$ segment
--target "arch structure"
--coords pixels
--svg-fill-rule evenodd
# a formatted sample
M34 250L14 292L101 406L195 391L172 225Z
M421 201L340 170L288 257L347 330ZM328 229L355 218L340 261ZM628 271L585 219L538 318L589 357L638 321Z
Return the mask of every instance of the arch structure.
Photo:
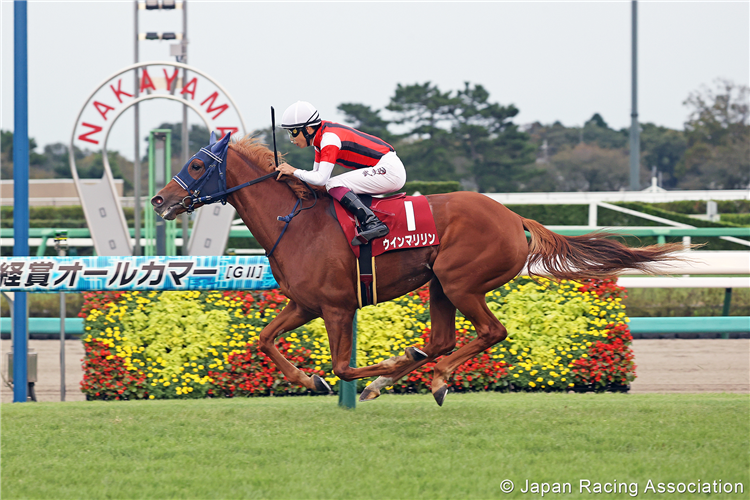
M168 62L142 62L125 67L102 81L89 96L77 116L70 139L69 160L72 174L97 254L101 256L117 256L132 255L133 250L128 225L115 186L107 154L107 141L114 125L124 112L136 104L156 99L171 100L188 106L195 111L209 130L222 137L226 132L246 134L244 121L233 99L219 83L202 71L182 63ZM198 211L188 249L189 255L222 255L235 213L230 205L218 205L207 210ZM81 182L76 165L74 147L87 148L92 144L101 148L104 171L101 181L94 184L85 184ZM123 75L134 70L138 77L138 90L123 84ZM186 83L179 74L181 69L190 72ZM134 85L134 79L128 78L130 85Z

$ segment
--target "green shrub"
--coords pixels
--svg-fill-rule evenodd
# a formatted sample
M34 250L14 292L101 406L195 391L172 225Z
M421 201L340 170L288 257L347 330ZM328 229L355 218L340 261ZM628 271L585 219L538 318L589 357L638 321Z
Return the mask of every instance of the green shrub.
M663 203L654 203L649 205L655 208L682 214L704 214L708 211L706 210L707 202L702 200L685 200ZM745 214L750 213L750 200L716 200L717 208L720 214Z
M651 215L658 216L678 222L688 224L697 227L736 227L733 223L715 222L693 218L686 215L657 208L645 203L635 202L618 202L616 205L635 210Z
M750 226L750 213L729 214L721 213L721 221L733 224L740 226Z
M459 181L436 181L432 182L424 181L408 181L402 189L401 191L404 191L410 195L417 191L423 195L448 193L462 190Z

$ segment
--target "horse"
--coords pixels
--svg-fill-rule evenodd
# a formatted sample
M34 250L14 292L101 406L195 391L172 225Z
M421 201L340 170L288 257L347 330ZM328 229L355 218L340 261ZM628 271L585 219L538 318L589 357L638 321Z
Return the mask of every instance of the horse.
M378 301L382 302L402 296L429 282L431 333L424 347L408 347L403 354L369 366L350 367L353 318L358 307L356 262L345 236L331 209L334 202L323 190L314 193L293 176L276 180L274 153L256 139L248 136L216 148L215 141L191 158L179 174L150 200L156 213L168 221L180 214L221 199L231 204L269 257L272 273L289 302L259 335L259 348L272 360L290 382L318 392L331 390L327 383L316 374L309 376L289 362L275 347L277 337L322 316L330 343L333 372L344 381L373 377L379 377L361 392L360 402L378 398L381 390L429 361L436 361L430 390L441 407L448 391L447 380L461 364L508 337L508 331L486 306L485 295L515 278L527 263L530 275L545 274L556 279L609 278L628 268L651 272L655 263L672 260L682 245L672 244L630 248L600 232L579 236L561 236L533 220L524 218L487 196L472 191L427 195L439 238L439 245L388 252L376 257ZM475 326L476 338L456 350L455 318L457 309ZM308 209L286 227L276 217L300 203ZM219 193L200 196L212 182Z

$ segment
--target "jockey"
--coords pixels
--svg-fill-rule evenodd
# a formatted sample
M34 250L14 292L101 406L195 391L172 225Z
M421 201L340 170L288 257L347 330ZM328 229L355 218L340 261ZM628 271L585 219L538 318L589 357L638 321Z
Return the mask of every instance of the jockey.
M374 195L395 192L405 186L406 172L393 147L381 139L337 123L321 120L318 112L309 102L299 101L287 108L282 117L281 127L287 129L292 143L301 148L313 146L315 150L315 157L312 171L296 169L285 162L278 166L279 175L292 175L310 184L326 187L327 192L357 218L360 227L358 236L352 241L352 245L359 245L388 234L389 228L359 199L358 194ZM330 175L335 164L354 170L334 177Z

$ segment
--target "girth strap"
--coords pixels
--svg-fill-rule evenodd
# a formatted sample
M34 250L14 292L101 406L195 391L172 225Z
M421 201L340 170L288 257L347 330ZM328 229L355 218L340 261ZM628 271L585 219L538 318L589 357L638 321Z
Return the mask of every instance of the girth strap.
M376 273L375 260L372 254L372 248L371 243L360 246L360 255L357 261L357 296L359 308L369 305L377 305L377 300Z

